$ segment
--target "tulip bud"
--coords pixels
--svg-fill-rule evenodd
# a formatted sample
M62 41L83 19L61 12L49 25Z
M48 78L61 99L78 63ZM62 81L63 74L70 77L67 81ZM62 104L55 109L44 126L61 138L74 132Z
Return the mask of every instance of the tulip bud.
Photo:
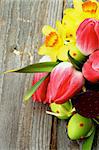
M46 101L49 101L49 103L53 103L54 102L58 104L61 104L66 102L67 101L78 92L80 91L83 86L84 82L84 79L82 73L74 69L72 64L68 62L62 62L58 64L52 71L50 75L50 81L48 85L46 99Z
M91 135L94 129L94 125L91 119L90 118L86 118L76 113L76 114L73 115L69 121L68 126L68 135L70 139L75 140L81 139L87 137Z
M77 45L80 50L84 55L88 55L95 51L95 50L99 49L99 20L91 19L85 19L80 25L78 29L76 34L77 36Z
M68 119L72 114L72 103L69 101L63 104L61 104L51 103L50 106L52 112L51 113L47 111L47 113L55 116L60 119Z

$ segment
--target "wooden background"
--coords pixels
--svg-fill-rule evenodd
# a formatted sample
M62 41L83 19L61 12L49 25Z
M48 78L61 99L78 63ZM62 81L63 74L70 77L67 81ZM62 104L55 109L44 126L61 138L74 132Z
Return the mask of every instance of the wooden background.
M47 115L45 112L48 108L47 106L41 104L35 103L32 104L32 101L29 101L27 105L22 103L24 94L31 86L32 74L13 74L9 74L0 76L0 150L78 150L82 147L79 148L79 143L70 141L67 137L65 128L67 122L58 120L55 118ZM42 41L42 37L41 30L44 24L51 24L54 28L56 19L61 20L63 13L63 9L67 7L67 6L71 8L72 4L71 0L65 1L67 0L0 0L0 71L4 71L9 69L18 68L38 61L39 57L37 54L37 48L41 45ZM99 146L98 142L99 140L98 135L95 140L94 150L99 150Z

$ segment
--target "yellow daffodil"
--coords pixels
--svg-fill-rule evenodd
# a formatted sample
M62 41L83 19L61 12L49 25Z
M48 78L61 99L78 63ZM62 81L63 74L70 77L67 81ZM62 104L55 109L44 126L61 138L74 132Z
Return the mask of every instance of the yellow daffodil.
M99 19L99 2L95 0L87 0L84 2L81 1L83 0L73 0L74 6L74 8L69 8L64 11L64 16L62 22L62 24L66 25L67 28L69 25L71 30L75 29L74 30L74 31L76 35L76 31L81 22L85 20L87 18L92 18Z
M47 25L43 27L42 31L45 36L45 40L44 43L40 48L38 53L41 55L49 55L53 61L57 61L55 60L59 59L60 52L63 48L65 51L64 55L65 55L63 59L67 60L67 47L68 46L64 45L64 41L62 36L60 35L62 34L59 34L58 30L55 29L50 26Z
M83 19L88 18L86 17L91 18L99 19L99 2L96 0L85 0L83 3L82 0L73 0L74 4L74 8L82 13Z
M68 59L67 53L69 49L70 51L71 56L72 56L78 60L81 59L81 54L75 45L76 45L75 34L74 35L74 30L69 29L69 27L67 27L59 21L57 21L56 24L56 29L52 28L52 27L47 25L43 27L42 31L45 36L44 44L41 46L38 53L41 55L47 55L51 57L52 61L56 61L58 59L63 61L67 61Z
M56 27L59 33L63 39L64 43L66 46L67 47L67 51L70 50L70 55L77 60L81 61L82 59L83 61L84 57L76 46L76 28L75 30L73 24L72 26L73 22L72 24L68 24L68 26L66 25L62 22L62 23L59 21L56 22ZM65 50L66 50L66 49L62 49L61 49L58 54L58 58L61 60L65 60L66 56L63 54L66 54Z
M67 48L62 49L64 48L61 48L58 54L58 57L59 59L64 61L64 59L65 61L67 57L66 54L67 56L66 49L67 51L70 50L70 55L77 60L81 60L85 58L84 57L76 46L76 38L75 31L72 26L73 25L67 26L59 21L56 22L56 27L59 33L63 39L64 43L66 47Z

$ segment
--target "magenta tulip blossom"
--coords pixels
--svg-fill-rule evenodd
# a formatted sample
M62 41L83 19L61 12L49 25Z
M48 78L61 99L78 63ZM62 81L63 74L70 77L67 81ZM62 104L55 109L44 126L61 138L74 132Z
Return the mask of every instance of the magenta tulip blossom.
M83 74L85 78L89 81L94 83L98 81L99 81L99 50L98 50L94 52L89 56L89 58L85 63L82 69Z
M88 55L95 51L95 50L99 49L99 20L91 19L85 19L80 25L78 29L76 34L77 36L77 45L80 50L83 54L87 56Z
M78 92L80 91L84 83L84 79L82 73L74 69L71 63L69 62L63 62L59 64L52 70L50 77L50 81L48 85L47 92L46 101L48 102L49 100L49 103L54 102L60 104L66 102L68 100Z
M47 77L41 84L34 94L32 96L33 101L42 102L43 103L47 103L47 101L45 102L46 95L48 83L49 81L49 77ZM47 75L49 73L35 73L33 79L32 85L33 85L38 82L41 78Z

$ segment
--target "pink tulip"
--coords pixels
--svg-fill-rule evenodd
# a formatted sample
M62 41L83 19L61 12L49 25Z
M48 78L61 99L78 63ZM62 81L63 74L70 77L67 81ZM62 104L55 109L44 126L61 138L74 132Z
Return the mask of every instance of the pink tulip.
M47 103L47 101L45 102L46 95L48 83L49 82L49 78L50 77L46 78L36 91L32 96L33 101L42 102L43 103ZM47 75L49 73L35 73L33 78L32 85L33 85L38 82L41 78ZM43 56L40 60L39 62L47 62L51 61L50 57L48 56Z
M33 101L41 102L46 103L47 103L47 101L45 102L46 95L48 83L49 81L49 77L47 77L43 82L42 84L41 82L41 84L34 94L32 96ZM49 73L35 73L33 79L32 85L33 85L38 82L41 78L47 75Z
M80 25L78 29L76 34L77 36L77 45L80 50L84 55L88 55L95 51L95 50L99 49L99 20L91 19L85 19Z
M52 70L50 77L50 81L48 85L47 92L46 101L50 103L54 102L60 104L66 102L68 100L78 92L80 91L84 83L84 79L82 73L78 71L76 71L73 67L71 63L67 62L63 62L59 64Z
M89 58L85 63L82 69L83 74L85 78L89 81L94 83L98 81L99 81L99 50L98 50L94 52L89 56Z

